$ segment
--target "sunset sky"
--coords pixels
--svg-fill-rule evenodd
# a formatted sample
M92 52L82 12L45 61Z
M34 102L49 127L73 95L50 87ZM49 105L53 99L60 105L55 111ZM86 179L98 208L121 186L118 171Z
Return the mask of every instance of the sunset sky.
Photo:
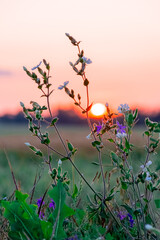
M77 48L73 46L65 35L65 33L69 33L78 41L82 41L80 46L84 51L86 57L92 59L92 64L88 65L86 69L86 75L90 82L89 88L90 94L90 102L99 102L104 103L108 102L111 107L115 109L122 103L127 103L131 106L142 108L150 111L160 109L160 0L154 0L83 0L79 1L71 0L63 0L59 1L51 0L1 0L0 7L1 11L0 18L0 28L1 32L0 45L0 115L8 112L13 114L20 109L19 102L23 101L28 107L31 100L44 104L46 99L39 99L41 94L32 80L27 76L23 70L23 66L27 67L29 71L44 58L50 62L53 87L55 90L51 98L52 109L58 107L65 108L73 102L63 91L57 90L58 86L65 81L69 81L69 88L73 88L76 93L81 93L84 105L86 100L85 90L80 77L74 72L69 64L69 60L74 63L77 59Z

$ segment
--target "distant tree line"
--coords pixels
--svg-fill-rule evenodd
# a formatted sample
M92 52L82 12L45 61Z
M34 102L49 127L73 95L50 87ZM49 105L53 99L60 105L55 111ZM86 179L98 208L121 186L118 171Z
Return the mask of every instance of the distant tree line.
M60 124L73 125L71 124L80 125L87 125L87 122L85 118L81 117L73 110L59 110L57 114L56 115L59 119L58 123ZM0 117L0 123L11 124L11 123L18 124L22 124L27 123L27 120L25 118L23 113L21 112L17 113L19 114L13 115L7 114ZM160 112L155 114L149 114L141 112L139 112L137 125L144 125L144 119L147 117L149 117L151 121L155 121L160 122ZM91 119L92 122L97 122L97 123L101 121L101 119ZM121 120L120 118L117 119ZM46 118L47 120L47 117Z

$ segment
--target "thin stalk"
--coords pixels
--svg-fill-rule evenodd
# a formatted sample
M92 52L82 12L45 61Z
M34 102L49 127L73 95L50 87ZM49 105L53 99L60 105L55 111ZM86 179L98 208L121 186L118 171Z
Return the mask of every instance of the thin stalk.
M145 239L147 239L147 234L145 226L145 220L144 215L144 211L141 199L139 185L138 187L138 183L136 183L137 188L138 192L139 198L140 203L142 212L142 216L144 228Z
M106 196L106 186L104 174L102 162L101 150L99 148L98 156L101 170L102 177L103 183L103 200L105 200Z
M4 148L5 155L7 159L10 169L12 176L14 184L15 184L16 190L18 190L18 186L17 185L15 176L10 162L9 158L5 149Z

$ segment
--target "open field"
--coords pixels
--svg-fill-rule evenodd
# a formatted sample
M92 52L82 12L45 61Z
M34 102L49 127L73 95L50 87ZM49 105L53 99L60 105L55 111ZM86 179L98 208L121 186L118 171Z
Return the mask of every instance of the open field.
M36 187L35 196L38 198L44 192L51 180L48 174L48 166L45 165L42 158L36 156L24 143L28 142L38 148L42 148L47 156L47 149L39 143L39 140L32 136L27 129L27 125L0 125L0 180L1 184L0 191L0 196L4 197L4 196L12 194L15 188L7 160L7 157L11 163L17 182L22 191L29 193L31 191L36 173L42 176ZM59 129L64 139L70 141L78 150L74 160L78 167L91 183L97 171L99 172L99 167L91 163L93 162L98 162L96 150L91 146L91 140L86 139L86 137L89 133L89 129L85 127L76 127L60 126ZM136 151L134 151L129 160L133 162L135 166L143 163L144 161L143 157L145 152L144 147L146 139L142 135L143 129L136 129L131 140L135 146ZM112 144L107 143L107 134L104 138L103 162L105 171L109 172L113 167L110 158L110 154L108 149L112 148ZM80 178L77 173L72 171L72 167L68 161L64 161L62 166L64 171L69 171L70 177L74 176L75 182L80 183ZM51 130L50 134L52 142L52 146L60 151L64 152L60 142L57 137L53 129L47 129L47 131ZM153 161L159 168L159 154L151 156ZM59 159L57 155L53 155L52 167L56 167ZM95 188L101 180L101 177L93 183Z

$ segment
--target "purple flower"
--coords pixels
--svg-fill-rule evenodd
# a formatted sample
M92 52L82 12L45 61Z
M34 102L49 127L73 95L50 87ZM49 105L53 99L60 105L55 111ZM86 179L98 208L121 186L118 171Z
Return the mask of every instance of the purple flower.
M80 240L77 235L74 235L76 236L70 237L64 240Z
M54 200L52 198L51 201L49 204L49 208L53 208L54 211L56 205L55 204Z
M102 128L102 125L98 125L97 124L96 129L97 134L99 134Z
M117 125L118 127L117 132L121 133L122 134L127 132L124 130L126 127L127 126L124 126L117 121Z
M118 218L119 217L121 221L128 216L122 213L124 212L120 211L118 214Z
M37 205L39 209L40 207L41 206L45 204L44 200L42 203L42 197L37 200ZM39 214L39 218L42 219L44 218L44 212L40 211Z
M39 216L40 219L43 219L45 215L44 216L44 212L40 211Z
M45 204L44 200L43 203L42 201L42 197L38 199L37 202L37 206L40 207L40 206ZM40 203L42 202L42 204Z
M128 214L129 221L130 223L130 227L133 228L134 222L133 218L131 214Z

